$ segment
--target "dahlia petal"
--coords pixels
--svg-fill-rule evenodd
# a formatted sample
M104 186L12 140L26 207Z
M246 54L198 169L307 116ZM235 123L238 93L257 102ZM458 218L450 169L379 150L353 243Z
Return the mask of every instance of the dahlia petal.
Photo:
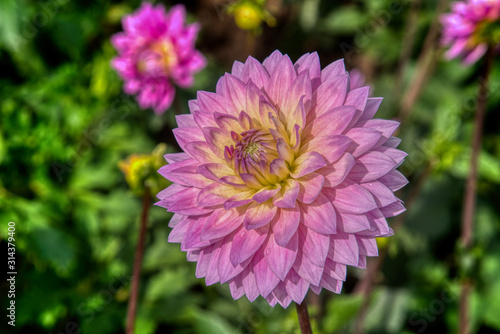
M343 74L334 77L327 81L322 80L322 84L318 88L313 94L312 100L316 102L315 111L314 115L318 118L329 111L329 110L343 106L346 98L347 93L348 81L348 74Z
M187 233L190 228L193 221L187 218L189 217L185 216L182 216L186 218L184 218L179 221L173 228L168 237L168 242L175 243L181 243L183 239Z
M260 118L260 107L261 101L267 102L267 99L263 98L262 92L256 85L251 82L247 83L246 98L246 107L245 109L249 116L252 120L258 122Z
M306 126L302 135L309 140L322 136L326 136L342 134L349 124L356 111L356 108L352 106L342 106L329 110Z
M273 272L268 265L264 255L263 249L259 249L255 254L252 261L252 266L254 270L255 278L259 292L263 297L267 297L277 285L281 281Z
M344 181L354 165L355 165L355 160L352 155L347 153L342 156L337 162L328 166L318 170L317 172L325 177L324 187L334 187L340 184Z
M243 222L243 216L235 209L228 210L222 209L215 209L211 214L204 225L203 229L200 236L201 240L214 240L222 238L228 235L238 228L242 226Z
M383 214L379 209L375 209L377 210L373 210L366 215L369 220L370 224L370 230L363 231L358 233L357 236L370 237L376 237L391 236L393 233L392 229L388 225L386 219Z
M308 53L299 58L294 65L295 68L298 75L300 75L303 71L307 71L311 80L313 89L316 89L320 82L321 73L321 69L319 57L316 51L312 53Z
M284 159L276 159L271 162L270 166L270 170L271 174L278 176L280 179L284 179L289 175L289 171L285 161Z
M232 257L235 244L232 242L233 238L233 235L228 235L224 240L221 248L219 256L218 269L219 279L222 284L228 281L241 273L248 265L251 261L251 253L247 261L233 261Z
M199 165L196 170L196 172L206 178L217 182L221 178L225 176L232 175L234 175L234 171L225 164L215 163L209 163L207 164Z
M298 245L298 235L296 232L285 247L278 245L273 237L269 237L264 251L265 257L268 265L273 272L279 279L283 281L292 267L295 261L297 253Z
M382 136L382 133L374 129L368 128L353 128L347 132L345 136L349 137L352 141L348 149L354 157L358 157L372 149Z
M382 133L382 137L379 142L381 146L395 131L399 127L400 123L396 121L376 119L371 119L366 121L361 121L356 124L356 126L360 126L368 128L372 128L381 132Z
M372 195L368 191L358 184L351 181L344 181L344 183L335 188L325 188L324 192L330 201L334 203L336 209L343 213L358 214L362 214L377 208L377 205Z
M165 154L164 157L166 161L170 164L177 162L185 161L188 160L193 159L189 155L183 152L179 153L175 153Z
M281 190L281 186L279 184L277 185L270 186L263 188L254 195L253 198L257 203L261 203L265 202L271 198Z
M244 225L248 230L253 229L261 227L271 222L277 212L277 207L273 205L272 201L270 200L263 203L252 203L247 209L245 215L244 221Z
M340 294L341 290L342 290L343 282L335 279L327 275L323 275L320 285L324 288L335 293Z
M275 300L284 308L288 307L292 300L292 298L287 294L284 282L280 282L277 286L266 299L270 297L271 296L273 297L273 301Z
M197 94L197 100L199 104L200 111L202 111L211 115L214 112L218 112L224 114L226 114L227 109L224 98L214 93L203 91L199 91ZM208 124L203 126L214 126L209 124ZM198 124L201 128L202 125Z
M369 256L377 256L379 255L378 250L377 243L375 238L370 238L358 237L359 236L356 237L359 249L359 253L360 255Z
M270 75L274 72L280 60L284 57L282 53L280 51L276 50L262 62L264 67Z
M299 124L302 128L305 124L306 118L305 112L303 109L303 101L310 100L312 93L311 81L308 72L304 71L298 75L296 79L292 83L290 87L287 91L281 109L284 121L288 120L288 125L287 130L290 132L294 125Z
M219 127L225 130L230 133L232 131L239 133L243 132L244 130L241 126L239 122L238 118L232 115L220 113L218 112L214 112L214 117L215 121Z
M288 274L288 275L284 281L286 290L290 296L296 303L301 304L305 297L309 289L310 283L303 279L295 272L292 268Z
M229 185L220 183L212 183L201 190L197 196L196 200L198 205L203 206L209 206L218 205L222 204L227 201L227 196L235 196L241 193L240 191Z
M354 234L350 234L339 231L336 235L331 235L331 243L330 252L328 257L334 261L342 264L354 266L358 266L359 254L359 249L358 244L356 238Z
M349 179L359 182L369 182L377 179L385 175L398 166L393 160L384 154L376 151L372 151L365 154L357 158L357 163L354 165L349 174Z
M367 85L366 87L357 88L353 90L350 91L347 95L344 105L350 105L354 106L359 110L365 110L365 109L369 95L370 89Z
M318 153L313 151L303 154L296 159L292 168L293 172L290 173L292 177L297 178L307 175L323 167L327 166L327 163L323 157Z
M243 278L242 279L243 286L245 290L245 293L249 301L252 302L259 296L260 292L258 287L257 284L256 278L253 270L253 266L249 265L241 274Z
M223 163L224 161L213 153L209 146L206 142L191 142L186 144L184 150L200 163Z
M206 267L205 278L205 282L207 286L209 286L216 283L220 280L218 271L219 255L221 251L221 247L223 243L223 240L220 240L213 245L213 250L211 254L208 266Z
M284 160L288 163L291 164L295 158L294 155L293 151L290 147L284 140L285 139L281 138L277 140L277 144L276 145L278 154L280 158Z
M269 96L276 106L280 107L284 106L285 95L287 91L295 80L297 76L293 64L288 56L284 55L278 62L275 69L272 73L268 84L266 90Z
M297 258L293 266L293 268L298 275L308 282L313 285L319 285L323 274L324 268L319 266L314 265L305 255L299 247L297 254Z
M321 82L325 82L333 77L334 77L345 74L346 73L344 61L345 60L341 59L330 64L321 71Z
M318 233L304 226L299 226L299 244L305 256L315 265L320 267L324 267L330 245L330 236Z
M207 215L202 218L197 218L193 219L189 219L197 222L191 222L190 227L181 243L181 251L195 250L209 246L211 242L207 240L201 240L201 234L206 221L210 215Z
M350 233L356 233L370 229L370 223L366 215L362 214L358 215L338 212L337 221L339 227L343 232Z
M325 183L325 178L320 174L316 173L312 173L297 179L300 186L297 198L301 203L307 204L311 203L318 197L322 190Z
M378 181L382 182L385 185L394 192L400 189L405 186L408 182L408 181L404 175L398 171L394 170L379 178Z
M181 115L176 115L175 118L176 123L177 121L177 126L179 126L179 128L192 127L198 126L194 120L193 115L183 114Z
M234 76L230 74L226 73L220 81L222 85L222 92L225 98L227 109L230 112L238 113L243 110L245 110L246 104L246 85L240 80Z
M468 65L472 64L476 62L487 52L488 46L488 45L484 43L479 45L463 59L464 64Z
M167 225L171 228L173 228L178 225L180 221L184 220L186 216L181 215L177 214L174 214Z
M243 69L244 65L243 63L239 61L235 61L232 66L231 73L231 74L235 76L244 82L246 82L246 80L243 80L241 76Z
M246 83L250 80L254 84L260 89L267 87L269 79L269 75L265 68L263 67L261 63L254 58L249 56L246 61L242 70L240 79Z
M161 199L160 200L172 198L172 196L174 196L178 193L186 189L186 187L182 185L175 183L173 183L168 187L157 194L157 198Z
M301 205L302 221L304 225L318 233L323 234L334 234L337 232L336 223L336 215L335 210L331 202L322 194L320 194L315 201L308 205Z
M199 259L197 263L195 276L198 278L201 278L206 276L207 270L209 266L212 254L214 251L214 245L210 245L200 251L200 255Z
M240 274L229 281L229 286L232 298L236 300L240 298L245 294L245 290L242 282L242 278Z
M396 216L400 214L406 210L404 206L401 202L394 202L396 203L392 203L382 208L380 208L380 210L385 217L391 217Z
M279 219L274 219L271 225L274 237L276 244L282 247L286 247L294 235L295 235L300 223L300 218L301 216L299 208L281 208L279 211Z
M381 152L386 155L390 158L399 166L404 160L408 154L406 152L396 149L384 146L382 146L378 148L377 147L376 151Z
M367 101L366 105L362 114L358 122L361 122L366 121L373 118L378 110L383 100L383 98L368 98Z
M328 136L317 137L310 141L306 144L302 146L300 152L299 150L299 155L306 151L313 151L321 154L328 164L334 163L336 161L341 157L352 142L352 141L348 136L340 135L334 135Z
M328 258L327 258L325 263L323 276L327 275L337 280L344 281L345 281L347 272L346 265L338 263Z
M392 191L386 186L382 183L377 181L372 181L367 183L362 183L361 185L372 194L375 201L380 209L381 208L390 205L398 200Z
M206 178L202 175L197 173L197 165L192 164L187 166L179 167L165 173L168 178L183 185L198 188L202 188L206 186L212 182Z
M224 202L224 208L227 210L234 208L243 206L253 202L252 198L256 191L254 190L248 190L250 191L241 192L237 193Z
M241 178L245 183L248 187L261 190L260 189L264 186L263 185L253 174L245 173L241 173L239 174Z
M269 229L268 225L262 227L251 230L247 230L243 225L234 236L232 243L230 259L231 263L235 266L240 263L252 257L255 253L262 245L266 239L268 234Z
M391 137L383 144L383 147L395 148L394 149L398 147L401 142L401 139L396 137Z
M182 192L178 194L176 200L168 208L169 211L174 213L186 215L191 216L196 216L203 215L210 212L211 210L201 207L197 207L196 204L197 199L200 189L194 188L188 188Z

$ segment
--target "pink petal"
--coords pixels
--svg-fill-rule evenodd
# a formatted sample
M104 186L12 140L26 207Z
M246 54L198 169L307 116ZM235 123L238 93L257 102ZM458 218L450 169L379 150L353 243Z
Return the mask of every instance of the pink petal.
M279 214L277 219L273 220L272 229L275 241L279 246L284 247L288 244L291 239L295 234L299 226L301 214L299 208L282 208L279 210Z
M331 202L322 194L320 194L315 201L308 205L301 205L302 221L304 225L318 233L325 234L334 234L337 232L336 223L336 215L335 210Z
M272 236L269 238L266 246L264 252L267 263L273 272L279 279L283 281L292 267L295 261L297 253L298 245L298 235L296 232L285 247L283 247L277 244Z
M324 194L334 203L336 209L343 213L360 214L365 213L377 208L376 202L374 200L372 195L368 191L358 184L346 180L342 185L335 188L325 188Z
M231 263L234 265L241 263L249 258L251 258L264 242L268 236L269 226L263 226L263 227L251 230L247 230L245 227L241 227L234 236L232 243L230 258Z
M248 230L253 229L261 227L271 222L277 212L277 207L273 205L272 201L268 201L263 203L252 203L247 209L245 215L244 221L244 225Z

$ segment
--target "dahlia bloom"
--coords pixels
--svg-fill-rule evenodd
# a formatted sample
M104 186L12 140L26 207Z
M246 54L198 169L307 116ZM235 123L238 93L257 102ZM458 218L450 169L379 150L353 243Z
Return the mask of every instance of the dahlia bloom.
M452 3L452 12L441 16L441 22L443 26L442 40L442 44L450 46L445 56L449 59L458 57L463 59L464 64L470 64L474 63L484 55L490 45L497 46L500 41L500 0L468 0Z
M317 53L303 55L294 65L288 56L276 51L261 64L250 56L245 63L235 62L231 74L226 74L218 81L215 93L201 91L190 104L191 114L177 116L178 128L172 130L183 152L164 155L169 164L158 171L174 184L158 194L159 205L174 213L169 225L173 229L168 237L170 242L181 243L181 250L186 251L188 260L197 262L196 277L205 277L207 285L227 282L233 297L237 299L245 294L251 302L261 295L273 306L278 303L286 307L293 301L301 304L309 288L318 294L324 288L339 294L346 275L346 266L365 268L367 256L378 256L376 238L394 234L385 219L405 211L402 203L393 193L408 182L396 169L407 154L395 148L401 141L392 135L400 123L394 121L373 119L382 99L368 97L369 87L350 89L350 80L342 59L321 70Z
M112 62L112 66L124 80L124 91L128 94L138 94L137 100L142 109L152 107L157 114L161 114L170 107L175 95L175 85L184 88L192 86L193 82L193 75L204 67L206 62L204 56L194 47L199 28L198 24L185 25L185 8L181 5L176 5L167 13L162 5L153 6L149 3L143 3L140 9L134 13L125 17L122 22L124 31L112 36L111 41L119 54Z

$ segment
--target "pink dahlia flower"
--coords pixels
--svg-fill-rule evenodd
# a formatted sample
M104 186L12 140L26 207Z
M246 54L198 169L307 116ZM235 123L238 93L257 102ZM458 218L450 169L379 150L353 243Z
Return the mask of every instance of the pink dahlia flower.
M450 47L446 54L446 58L451 59L457 57L462 58L465 64L470 64L474 63L484 55L490 45L495 46L499 41L500 27L499 23L500 13L500 0L467 0L452 3L452 12L441 16L441 21L443 26L442 41L443 45L449 45Z
M169 225L173 229L169 236L169 242L181 243L181 250L186 251L188 260L197 262L196 277L205 277L207 285L227 282L235 300L245 294L251 302L261 294L273 307L277 302L286 307L293 301L301 303L309 289L318 293L324 288L339 294L346 275L346 266L366 267L366 256L378 256L375 238L394 234L385 219L405 211L403 204L393 193L408 182L396 169L407 155L396 148L401 141L392 135L400 123L388 120L372 119L383 99L368 97L369 87L350 89L350 80L342 59L321 70L317 53L306 54L293 64L288 56L276 51L261 64L250 56L245 63L235 62L231 74L227 74L218 81L215 93L198 92L197 99L190 102L191 114L177 116L178 127L173 132L184 153L167 154L165 158L169 163L158 171L174 184L158 194L160 200L157 204L174 213Z
M204 56L194 47L199 28L198 24L185 25L185 8L181 5L176 5L167 13L162 5L153 6L149 3L143 3L140 9L134 13L125 17L122 22L125 31L115 34L110 40L120 55L112 60L112 65L119 74L125 80L124 91L128 94L138 94L138 103L142 109L152 107L157 114L162 113L170 107L175 95L175 85L185 88L193 85L193 75L204 67L206 62Z

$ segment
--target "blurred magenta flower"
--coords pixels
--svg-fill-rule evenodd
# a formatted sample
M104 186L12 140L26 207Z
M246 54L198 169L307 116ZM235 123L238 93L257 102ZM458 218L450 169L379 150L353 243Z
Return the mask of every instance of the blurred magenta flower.
M176 5L167 13L162 5L153 6L152 4L145 2L138 11L125 17L122 22L124 31L113 35L111 41L118 52L118 56L112 60L112 66L125 81L124 90L127 94L138 94L137 100L142 109L152 107L157 114L162 113L170 107L175 95L175 85L183 88L192 86L194 73L200 71L206 64L205 58L195 47L195 43L199 29L198 24L185 25L185 8L181 5Z
M482 57L486 52L489 46L497 46L500 41L500 0L467 0L453 3L451 12L441 16L441 20L443 27L442 40L442 44L450 47L446 54L446 59L452 59L458 57L462 58L465 64L470 64L474 63Z
M169 242L181 243L181 250L186 251L188 260L197 262L196 277L205 277L207 285L228 282L232 295L236 299L244 295L252 302L261 294L273 307L277 302L286 307L293 301L301 303L310 287L317 294L324 288L339 294L346 275L346 265L365 268L367 256L378 256L376 237L393 235L385 219L397 215L405 210L400 200L393 193L408 182L396 169L407 155L396 148L401 141L392 135L400 123L396 121L373 119L382 99L368 97L369 87L350 89L350 78L341 59L321 70L317 53L303 55L294 65L288 56L276 51L261 64L250 56L245 63L235 62L231 74L226 74L218 81L215 93L199 91L196 100L190 101L191 114L177 116L178 127L173 132L184 153L167 154L165 158L169 163L158 171L174 184L158 194L160 200L157 204L174 213L169 225L173 229L169 236Z

